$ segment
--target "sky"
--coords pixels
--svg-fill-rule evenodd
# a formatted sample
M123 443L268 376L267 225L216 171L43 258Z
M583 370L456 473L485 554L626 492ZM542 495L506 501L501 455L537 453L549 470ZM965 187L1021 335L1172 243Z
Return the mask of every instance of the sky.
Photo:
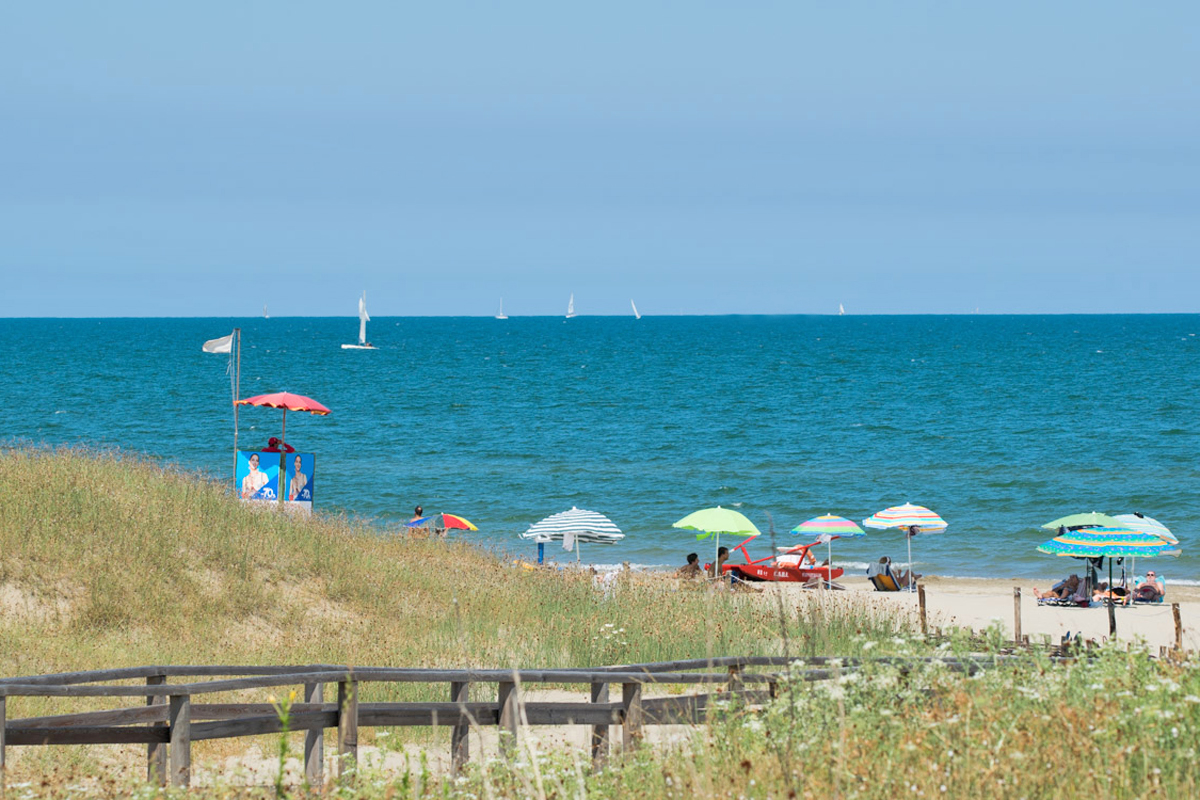
M453 2L9 3L0 8L0 317L241 316L354 316L363 290L373 316L494 315L501 298L509 315L562 314L571 293L580 314L625 314L633 298L643 314L834 313L931 313L1200 312L1200 3L755 2L464 3Z

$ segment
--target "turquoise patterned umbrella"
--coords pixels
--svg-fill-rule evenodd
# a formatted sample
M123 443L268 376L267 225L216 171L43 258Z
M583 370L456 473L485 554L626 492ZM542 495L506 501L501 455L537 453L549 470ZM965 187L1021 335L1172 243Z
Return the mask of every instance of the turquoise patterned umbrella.
M1171 544L1158 536L1140 531L1124 528L1100 527L1070 530L1038 546L1038 551L1048 554L1086 558L1140 556L1145 557L1158 555L1173 548Z

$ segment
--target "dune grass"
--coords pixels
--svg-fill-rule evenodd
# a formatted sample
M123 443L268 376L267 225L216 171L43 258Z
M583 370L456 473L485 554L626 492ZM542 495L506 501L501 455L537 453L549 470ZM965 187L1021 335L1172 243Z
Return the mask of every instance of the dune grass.
M145 459L120 453L26 448L0 450L0 605L0 676L151 664L338 664L408 667L582 667L720 655L854 653L865 629L881 640L907 623L863 614L831 613L820 606L779 608L759 596L683 586L663 577L627 576L607 592L598 590L587 572L525 569L459 540L417 539L344 517L298 517L245 506L216 484ZM364 699L432 699L444 686L364 687ZM57 701L24 699L10 703L9 717L49 713L62 706ZM79 750L52 748L70 760Z

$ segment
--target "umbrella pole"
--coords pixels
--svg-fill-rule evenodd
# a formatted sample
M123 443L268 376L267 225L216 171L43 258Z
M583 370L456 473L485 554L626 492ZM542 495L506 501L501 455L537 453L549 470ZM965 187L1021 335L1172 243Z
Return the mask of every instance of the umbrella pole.
M577 556L577 565L579 565L581 561L580 548L580 538L578 534L575 537L576 550Z
M832 579L832 539L827 540L828 555L825 588L831 589Z
M906 539L908 551L908 567L909 565L908 575L909 591L911 592L915 591L914 582L912 578L913 572L913 565L911 553L911 542L913 537L906 532Z
M1116 632L1115 608L1113 598L1113 585L1112 580L1113 576L1112 569L1112 558L1108 558L1109 564L1108 601L1108 608L1110 628L1110 635L1115 638Z
M283 408L283 414L280 450L280 465L278 479L278 484L279 490L277 500L278 503L282 504L285 494L285 488L286 468L285 464L286 452L285 441L286 443L286 417L287 409Z

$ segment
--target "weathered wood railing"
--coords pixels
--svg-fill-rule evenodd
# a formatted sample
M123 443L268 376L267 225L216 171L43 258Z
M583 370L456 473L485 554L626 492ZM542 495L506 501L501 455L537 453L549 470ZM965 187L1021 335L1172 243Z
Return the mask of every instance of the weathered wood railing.
M306 780L317 786L324 784L324 729L337 728L338 771L344 772L357 761L359 727L392 726L451 726L451 768L460 769L469 758L469 734L472 727L496 726L510 735L500 739L504 750L513 752L522 725L591 725L591 754L597 767L610 755L609 725L622 725L622 748L631 748L642 738L644 725L703 723L712 701L736 698L750 704L764 702L776 694L780 674L746 672L747 668L788 666L796 660L778 657L725 657L583 669L537 670L473 670L370 668L335 665L279 666L152 666L0 679L0 777L3 781L7 746L146 743L149 781L186 787L191 779L191 742L283 732L284 722L272 703L196 703L206 695L247 690L301 687L303 700L292 705L287 729L305 733L304 760ZM7 701L9 697L144 698L146 705L48 716L7 719ZM447 702L359 702L360 683L441 683L450 685ZM591 702L526 702L521 698L523 687L539 684L587 684ZM794 679L818 682L857 666L857 659L808 658L788 673ZM643 688L650 685L725 685L724 692L644 698ZM496 684L495 701L470 701L470 688L477 684ZM974 673L980 662L966 659L947 664L953 669ZM324 685L337 684L336 702L324 703ZM227 677L232 678L174 683L171 679ZM609 687L621 686L620 700L610 698ZM115 685L110 682L141 680L143 685Z

